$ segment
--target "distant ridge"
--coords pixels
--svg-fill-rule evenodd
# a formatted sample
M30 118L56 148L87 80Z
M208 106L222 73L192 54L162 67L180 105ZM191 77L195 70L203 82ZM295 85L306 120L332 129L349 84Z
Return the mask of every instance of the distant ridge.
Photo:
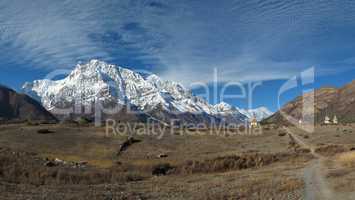
M340 123L351 123L355 122L355 81L352 82L340 88L330 87L325 87L314 91L315 96L314 97L314 122L318 124L322 123L327 115L331 120L335 115ZM279 111L274 114L261 122L266 123L287 124L290 122L282 116L281 111L296 120L296 123L299 119L304 121L311 117L311 113L306 112L313 110L307 107L303 108L303 99L307 98L311 98L312 93L308 93L303 96L298 97L288 103ZM304 109L306 113L302 113ZM305 116L305 119L301 116Z
M0 85L0 122L19 121L24 121L28 120L37 121L56 121L56 118L44 108L35 100L28 96L24 94L20 94L13 90L3 85Z

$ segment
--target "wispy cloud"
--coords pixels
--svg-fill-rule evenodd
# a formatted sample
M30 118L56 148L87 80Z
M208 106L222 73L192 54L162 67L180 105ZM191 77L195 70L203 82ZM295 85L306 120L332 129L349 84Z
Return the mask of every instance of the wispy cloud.
M166 78L177 80L187 84L192 81L209 81L214 68L218 69L220 81L236 81L265 80L286 78L310 66L320 67L324 71L333 73L334 63L341 70L352 68L355 46L353 42L355 19L355 3L332 1L298 1L290 0L282 1L234 0L219 2L210 0L204 1L142 0L133 1L129 0L111 1L74 0L54 1L44 0L34 1L20 0L16 1L4 0L0 2L0 67L8 63L16 63L20 66L25 66L52 69L74 66L79 60L98 58L121 65L134 65L145 66Z

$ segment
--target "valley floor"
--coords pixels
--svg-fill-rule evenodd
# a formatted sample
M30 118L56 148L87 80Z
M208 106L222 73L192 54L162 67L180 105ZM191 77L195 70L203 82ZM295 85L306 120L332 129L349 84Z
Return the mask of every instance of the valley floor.
M0 199L169 199L316 199L323 194L344 198L351 197L355 188L355 151L355 137L352 126L324 127L317 127L316 131L310 134L291 128L264 128L261 135L224 135L198 134L166 134L161 138L146 135L120 136L107 136L105 128L96 128L88 126L68 125L18 125L1 125L0 130Z

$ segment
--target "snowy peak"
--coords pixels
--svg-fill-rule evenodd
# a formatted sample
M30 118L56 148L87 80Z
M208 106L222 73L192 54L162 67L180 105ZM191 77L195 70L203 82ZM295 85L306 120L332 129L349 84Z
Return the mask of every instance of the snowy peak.
M232 113L237 112L239 113L238 109L235 107L225 102L221 102L221 103L214 105L214 109L216 113Z
M230 104L223 102L220 103L215 105L214 108L215 108L217 112L221 112L228 111L232 110L232 106Z
M263 119L272 115L272 112L270 111L265 107L260 107L255 109L251 109L247 110L238 108L229 104L225 102L221 102L221 103L214 105L214 110L215 114L224 115L244 115L246 119L251 119L255 116L257 120L260 121Z
M270 110L265 107L258 107L260 108L246 110L244 109L240 109L240 112L245 115L250 119L254 117L259 121L260 121L272 115L273 114Z
M213 106L213 111L215 116L220 116L222 117L224 122L228 123L232 122L237 122L242 123L248 120L248 119L246 116L239 112L238 108L229 104L225 102L222 102Z
M24 92L39 99L48 110L51 110L61 104L67 104L80 103L84 105L91 104L96 100L109 101L117 100L120 103L124 102L124 96L112 88L119 88L122 92L123 88L123 81L118 68L113 65L109 65L103 62L97 60L93 60L86 64L82 65L78 64L72 72L64 79L56 81L48 80L38 80L31 83L26 83L23 87Z

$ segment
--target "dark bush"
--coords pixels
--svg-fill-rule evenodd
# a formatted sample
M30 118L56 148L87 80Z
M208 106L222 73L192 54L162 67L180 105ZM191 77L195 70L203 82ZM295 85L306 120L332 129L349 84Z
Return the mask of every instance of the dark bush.
M173 167L168 163L162 163L164 164L159 164L155 166L153 166L152 173L152 175L159 176L163 175L167 175L169 171L173 170L175 168Z
M52 133L54 132L47 129L40 129L36 131L38 132L36 133L43 134L47 134Z
M246 128L244 125L240 125L242 126L239 126L238 130L241 132L243 132L247 129Z
M86 125L92 123L92 120L89 119L85 117L81 117L76 120L79 125Z
M267 131L271 129L268 125L267 127L263 127L264 130Z
M282 137L285 136L286 136L286 132L279 132L278 136Z

